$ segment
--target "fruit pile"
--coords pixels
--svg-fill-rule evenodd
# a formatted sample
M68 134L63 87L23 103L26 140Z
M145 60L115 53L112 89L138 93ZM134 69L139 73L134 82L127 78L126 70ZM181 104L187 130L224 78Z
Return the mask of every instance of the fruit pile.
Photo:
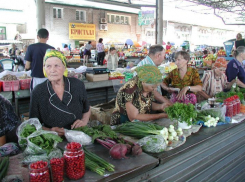
M66 145L66 149L64 153L65 165L65 171L67 175L68 178L77 180L83 177L85 173L85 155L83 150L81 144L75 142L71 142Z

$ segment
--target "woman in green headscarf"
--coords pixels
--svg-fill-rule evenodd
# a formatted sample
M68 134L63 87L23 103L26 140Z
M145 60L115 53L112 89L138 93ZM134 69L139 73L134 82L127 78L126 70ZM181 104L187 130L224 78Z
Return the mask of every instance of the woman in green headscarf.
M156 66L148 65L144 65L136 68L137 76L127 82L122 86L118 92L116 99L115 108L112 114L111 121L111 125L121 124L127 121L139 120L142 121L148 121L167 117L166 113L151 114L152 111L163 111L169 104L158 104L153 102L154 96L153 92L162 81L162 74Z
M90 106L87 97L86 91L83 82L75 78L67 78L66 58L62 53L56 50L52 49L47 49L43 62L43 68L44 74L48 79L44 82L36 86L32 92L30 106L30 118L38 118L42 124L44 130L49 130L56 131L60 135L64 135L64 128L69 129L77 128L83 126L87 125L90 115Z

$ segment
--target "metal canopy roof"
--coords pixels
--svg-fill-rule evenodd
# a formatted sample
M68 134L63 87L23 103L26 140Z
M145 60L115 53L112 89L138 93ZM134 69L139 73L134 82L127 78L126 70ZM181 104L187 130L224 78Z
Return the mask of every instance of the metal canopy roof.
M224 24L237 25L245 25L245 0L164 0L164 6L166 5L167 6L174 3L178 8L200 13L205 14L213 14L222 19L224 23ZM117 2L130 5L133 6L155 6L156 1L154 0L103 0L106 2Z

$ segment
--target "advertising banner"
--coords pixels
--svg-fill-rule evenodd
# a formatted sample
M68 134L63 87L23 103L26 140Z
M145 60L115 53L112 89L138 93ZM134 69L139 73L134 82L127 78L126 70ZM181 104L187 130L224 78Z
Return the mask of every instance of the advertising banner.
M95 40L95 24L90 24L74 23L69 23L69 39L84 40Z
M154 10L149 10L147 11L140 11L139 13L138 20L139 18L138 24L141 25L150 25L153 21L154 23Z

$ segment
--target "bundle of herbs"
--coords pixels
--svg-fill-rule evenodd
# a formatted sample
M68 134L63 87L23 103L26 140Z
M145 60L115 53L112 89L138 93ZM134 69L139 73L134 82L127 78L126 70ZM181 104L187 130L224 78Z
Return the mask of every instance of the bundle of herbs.
M195 124L196 119L197 115L197 112L194 105L192 104L191 104L176 103L171 106L166 108L165 110L168 115L168 117L172 120L178 120L180 122L185 122L189 125L191 125Z

